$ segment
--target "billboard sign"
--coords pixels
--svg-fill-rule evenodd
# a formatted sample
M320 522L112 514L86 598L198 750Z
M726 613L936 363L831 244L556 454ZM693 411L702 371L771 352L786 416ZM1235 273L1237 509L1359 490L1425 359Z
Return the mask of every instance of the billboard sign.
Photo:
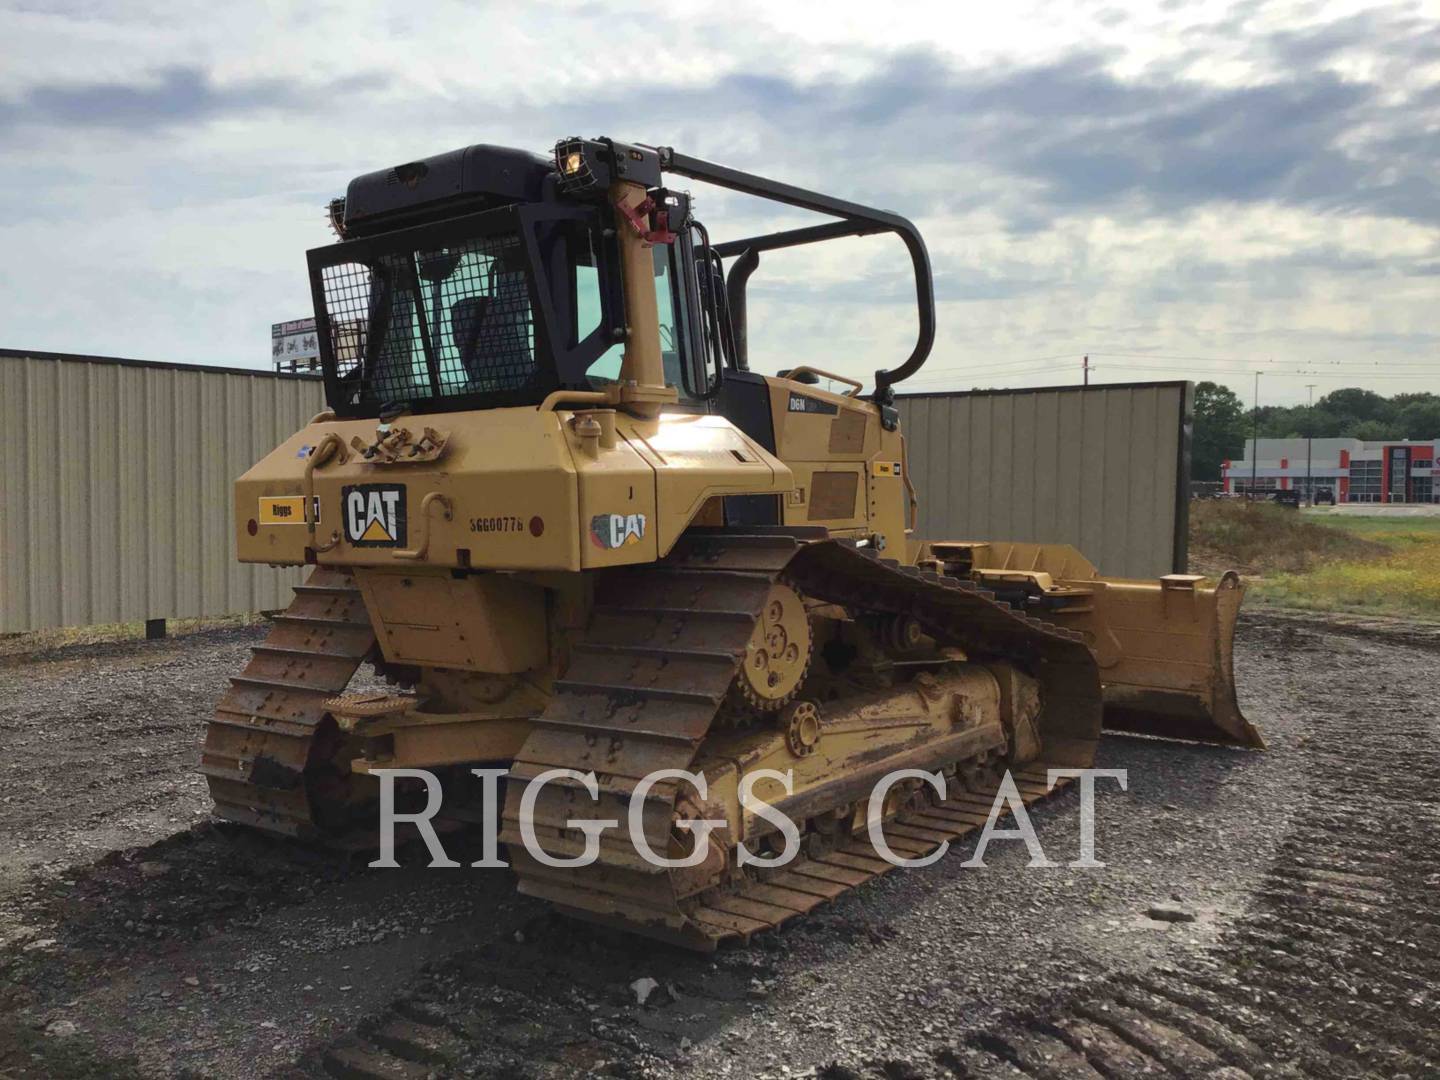
M277 367L292 368L299 361L310 361L318 358L319 354L315 320L311 317L272 324L272 361Z

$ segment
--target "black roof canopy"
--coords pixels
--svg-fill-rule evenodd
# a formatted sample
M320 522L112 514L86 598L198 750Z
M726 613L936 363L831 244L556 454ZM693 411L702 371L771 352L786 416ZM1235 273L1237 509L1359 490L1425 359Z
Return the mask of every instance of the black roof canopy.
M520 149L484 144L477 144L355 177L348 186L344 204L344 228L347 236L361 236L407 224L518 203L535 203L554 199L555 167L551 159Z

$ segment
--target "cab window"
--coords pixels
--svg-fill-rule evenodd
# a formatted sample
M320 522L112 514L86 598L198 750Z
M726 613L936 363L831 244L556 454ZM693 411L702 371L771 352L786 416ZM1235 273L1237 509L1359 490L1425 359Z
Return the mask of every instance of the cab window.
M676 286L671 246L658 244L652 248L661 351L666 383L678 389L682 400L689 400L683 375L685 333L684 289ZM575 295L578 337L582 338L600 323L600 300L597 272L594 267L579 265L575 269ZM616 343L587 368L587 377L592 386L600 387L619 379L624 345Z

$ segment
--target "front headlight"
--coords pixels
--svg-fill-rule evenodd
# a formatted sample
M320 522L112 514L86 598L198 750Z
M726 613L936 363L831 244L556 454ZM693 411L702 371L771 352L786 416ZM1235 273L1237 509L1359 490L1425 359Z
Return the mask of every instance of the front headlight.
M560 175L560 188L563 193L572 195L587 191L600 185L600 167L593 157L596 149L595 144L587 145L585 140L575 137L560 141L554 149L556 168Z

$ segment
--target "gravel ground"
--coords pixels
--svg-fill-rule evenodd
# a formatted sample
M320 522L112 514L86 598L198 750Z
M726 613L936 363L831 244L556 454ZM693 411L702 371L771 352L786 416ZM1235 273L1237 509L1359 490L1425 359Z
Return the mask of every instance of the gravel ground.
M1429 1076L1440 1070L1433 984L1440 973L1436 809L1439 712L1432 677L1440 631L1384 621L1365 624L1256 611L1242 619L1237 662L1242 702L1271 745L1263 754L1107 736L1098 765L1129 770L1126 792L1102 782L1096 816L1100 869L1075 869L1079 796L1068 792L1031 811L1041 840L1059 868L1030 870L1022 844L995 842L982 869L962 868L974 841L927 869L891 874L751 947L704 958L569 922L514 894L506 871L423 871L418 851L401 870L369 870L361 858L319 852L207 821L205 785L193 772L204 718L260 630L225 630L157 643L78 647L0 661L0 827L8 841L0 855L0 1077L61 1076L693 1076L1214 1075ZM1175 906L1194 921L1164 922L1147 914L1155 904ZM631 984L646 978L657 984L641 1007ZM463 862L467 838L446 839Z

